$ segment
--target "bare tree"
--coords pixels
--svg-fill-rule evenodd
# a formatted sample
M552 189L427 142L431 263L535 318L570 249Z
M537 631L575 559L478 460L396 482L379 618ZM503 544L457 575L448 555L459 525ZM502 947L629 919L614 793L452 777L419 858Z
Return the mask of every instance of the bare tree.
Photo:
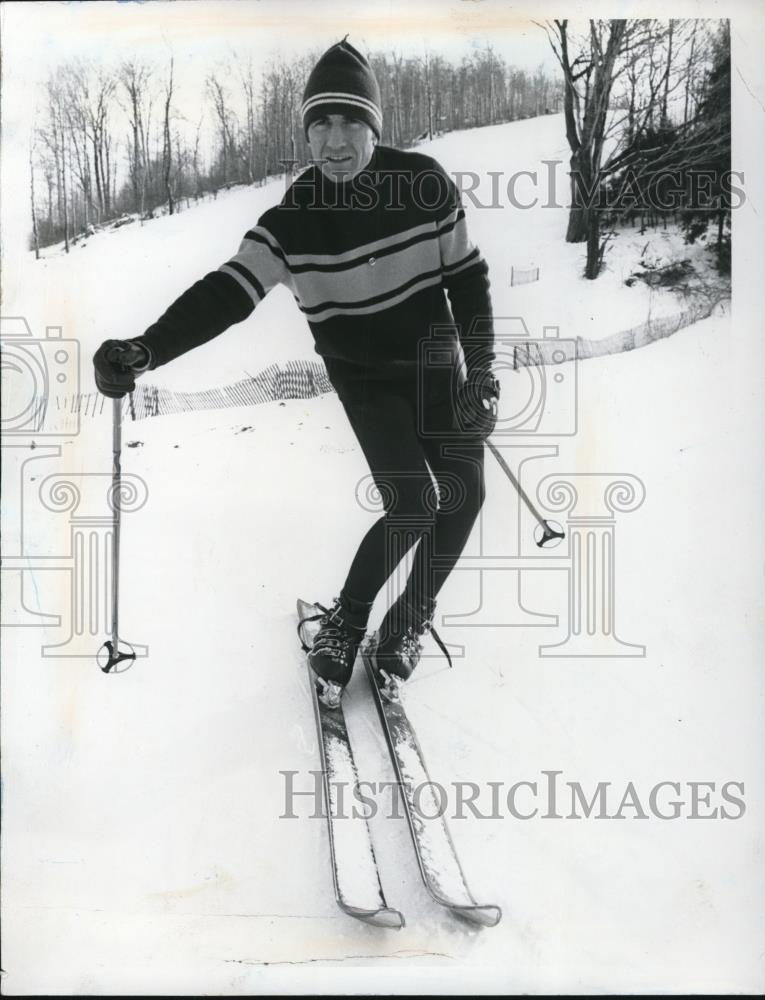
M731 138L720 116L707 116L710 120L703 122L688 114L687 74L700 52L695 22L672 21L669 25L647 20L591 22L584 38L573 40L566 20L543 25L563 71L566 133L571 151L571 208L566 239L570 242L587 242L586 277L593 279L599 273L610 234L601 234L601 195L614 180L627 175L640 194L641 212L646 210L643 197L657 176L668 169L701 166L720 158ZM686 97L683 123L669 120L685 85ZM620 207L612 217L616 221L634 209L634 200ZM649 197L647 210L655 225L657 214ZM683 48L691 46L690 60L683 62ZM619 94L616 89L622 76L627 83ZM673 118L681 118L677 108Z
M93 216L98 215L99 207L93 202L92 177L87 116L76 87L72 83L72 79L65 79L67 98L64 112L67 126L71 157L71 168L73 176L77 181L81 192L83 222L86 227ZM73 205L74 227L77 228L75 213L77 208Z
M193 193L196 201L202 193L202 187L200 163L200 141L202 126L204 118L200 116L196 131L193 151L191 160L194 182L194 189Z
M171 109L174 86L174 57L170 56L169 72L165 86L165 95L163 125L163 142L162 151L163 175L166 199L168 204L168 211L170 215L174 214L175 208L171 183L172 163Z
M668 105L670 76L672 67L673 47L673 34L674 22L670 18L667 39L668 47L665 79L665 86L662 104L662 120L666 121L668 118Z
M233 62L238 67L239 79L244 99L245 114L239 150L239 154L245 169L248 183L252 184L255 180L255 154L257 142L256 131L256 109L255 76L251 56L244 60L235 56Z
M55 77L50 77L46 85L47 107L47 126L41 130L40 134L48 149L52 159L57 201L57 221L62 230L65 247L65 252L69 252L69 208L67 202L67 172L69 167L67 153L67 131L64 126L64 110L65 100L60 83Z
M40 254L35 201L35 186L34 179L35 173L34 158L34 135L30 141L29 154L30 178L30 193L31 211L33 231L33 244L35 252L35 258L39 259Z
M95 189L96 208L99 220L109 215L111 211L110 165L109 161L111 138L109 118L112 98L117 84L115 75L101 67L96 68L91 64L79 63L69 68L66 74L68 95L72 108L90 143L90 155L92 159L92 173Z
M567 242L587 242L586 278L594 279L600 271L604 248L600 239L600 209L593 201L599 196L604 178L620 157L615 149L604 162L605 141L619 135L634 133L638 128L635 82L640 74L635 59L648 57L649 70L643 83L648 92L640 110L651 121L667 71L654 54L661 29L653 22L634 20L589 21L588 30L584 38L572 39L567 19L543 25L563 72L566 137L570 147L571 207L566 238ZM610 117L612 90L617 79L627 69L631 85L627 116ZM655 72L657 65L663 74L657 79Z
M226 68L210 71L207 90L215 136L213 166L205 165L205 119L195 112L192 125L185 129L172 57L165 69L129 57L114 71L94 62L68 61L53 70L49 82L47 114L41 122L33 152L36 226L40 246L63 238L67 247L70 236L91 224L103 224L128 207L145 219L162 203L172 215L184 197L197 196L209 185L214 193L221 184L264 181L289 162L292 168L309 154L299 114L299 101L308 75L320 52L308 52L300 59L257 66L250 57L233 55ZM424 58L404 58L400 53L369 54L378 75L384 107L383 140L405 148L424 135L528 116L563 88L538 71L532 82L487 48L455 65L427 51ZM117 131L117 110L123 111L125 132Z
M403 60L403 56L394 52L391 55L393 67L393 78L392 82L393 96L393 104L392 133L391 140L394 145L401 144L402 140L401 105L401 91L400 91Z
M217 73L211 73L206 79L206 89L212 103L219 135L219 142L220 182L226 186L232 178L233 161L236 155L235 133L236 125L236 119L230 105L230 95Z
M417 61L422 70L423 80L424 86L420 92L424 97L425 101L424 108L424 131L430 141L433 137L433 92L431 78L432 56L426 51L423 57Z
M582 43L577 54L571 53L568 19L554 21L554 33L549 25L545 26L554 52L562 68L565 88L564 107L566 135L571 152L571 209L566 237L566 242L580 242L592 239L593 215L583 196L582 186L591 193L599 172L609 99L614 80L616 60L623 44L627 22L618 20L606 22L589 21L589 45Z
M136 60L130 60L123 63L119 72L119 80L125 96L124 108L127 114L130 130L130 139L128 147L129 169L129 177L133 195L133 208L143 220L146 209L146 199L149 170L145 138L145 123L150 114L151 98L149 91L152 72L149 66Z

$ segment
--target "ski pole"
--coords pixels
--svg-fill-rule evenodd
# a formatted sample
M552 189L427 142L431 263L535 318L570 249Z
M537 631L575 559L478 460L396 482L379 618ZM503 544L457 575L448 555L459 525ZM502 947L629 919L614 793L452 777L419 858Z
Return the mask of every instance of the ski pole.
M129 652L119 652L119 569L121 514L120 500L121 496L121 440L122 398L113 398L113 437L112 441L113 459L111 502L113 517L112 544L111 617L111 640L104 643L100 650L105 650L107 655L106 662L100 669L107 674L115 665L125 660L134 660L136 655L132 647L128 646Z
M486 439L486 443L499 464L517 491L523 501L542 529L542 536L536 543L538 547L543 547L555 539L560 540L565 538L565 533L552 527L550 523L542 517L522 487L519 481L510 468L500 452L490 439Z

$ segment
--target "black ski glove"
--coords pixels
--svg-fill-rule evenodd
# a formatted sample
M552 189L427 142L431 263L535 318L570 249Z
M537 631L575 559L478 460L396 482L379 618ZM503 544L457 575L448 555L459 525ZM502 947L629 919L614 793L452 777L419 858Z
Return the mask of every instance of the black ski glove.
M93 360L96 386L102 394L110 398L120 398L135 389L135 376L147 370L151 364L151 352L140 340L116 340L112 339L104 342L95 353Z
M500 393L499 381L490 369L474 369L468 373L466 381L459 387L457 395L458 418L460 427L466 432L483 440L487 439L495 429L498 415L498 401Z

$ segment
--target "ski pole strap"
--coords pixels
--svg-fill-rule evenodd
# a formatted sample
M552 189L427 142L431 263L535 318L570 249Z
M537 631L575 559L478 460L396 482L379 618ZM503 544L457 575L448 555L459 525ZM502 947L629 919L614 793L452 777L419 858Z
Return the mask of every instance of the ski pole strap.
M431 624L430 630L431 634L447 660L450 668L453 668L453 663L446 645L444 644L435 628Z
M297 633L302 649L306 653L310 651L310 647L304 641L301 631L303 625L310 622L319 621L329 613L328 609L319 603L315 603L314 606L320 609L320 613L303 618L298 621L297 629Z

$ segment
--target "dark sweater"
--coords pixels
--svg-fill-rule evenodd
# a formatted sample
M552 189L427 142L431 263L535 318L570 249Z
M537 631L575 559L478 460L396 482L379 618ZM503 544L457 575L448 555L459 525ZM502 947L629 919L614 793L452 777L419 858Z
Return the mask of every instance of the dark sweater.
M439 334L456 352L461 339L469 369L492 362L493 327L487 264L469 237L457 187L435 159L422 154L377 145L369 165L352 180L338 184L326 178L318 166L310 166L291 185L280 204L264 213L255 227L247 232L236 255L186 290L139 339L150 348L152 369L219 335L230 326L247 318L272 287L280 283L290 288L312 331L318 355L370 366L417 361L420 341L434 333L434 326L448 327Z

